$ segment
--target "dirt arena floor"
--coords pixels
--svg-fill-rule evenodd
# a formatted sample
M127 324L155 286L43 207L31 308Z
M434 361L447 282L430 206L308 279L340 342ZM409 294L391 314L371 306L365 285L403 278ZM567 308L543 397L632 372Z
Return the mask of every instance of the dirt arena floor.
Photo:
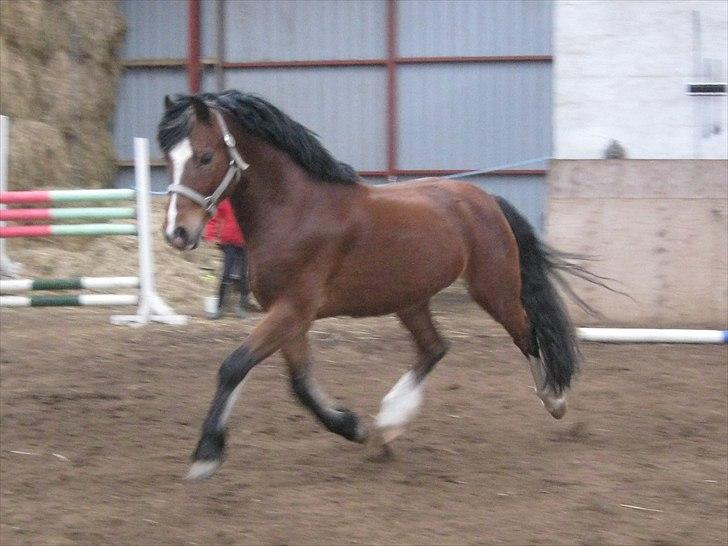
M323 430L292 398L280 355L256 367L232 416L228 459L215 478L199 484L181 480L212 392L218 363L260 319L256 316L215 322L202 319L199 302L187 304L192 323L180 328L157 325L136 329L108 325L109 311L89 309L3 310L1 315L0 402L0 544L20 544L477 544L725 544L728 539L727 350L725 346L585 345L586 365L574 388L570 413L558 423L541 408L531 389L527 365L500 328L453 289L439 296L434 306L439 323L454 346L427 382L425 407L406 435L396 442L394 459L383 463L366 460L365 450ZM413 359L409 338L392 317L362 320L330 319L317 323L312 334L319 382L333 396L371 421L381 399Z

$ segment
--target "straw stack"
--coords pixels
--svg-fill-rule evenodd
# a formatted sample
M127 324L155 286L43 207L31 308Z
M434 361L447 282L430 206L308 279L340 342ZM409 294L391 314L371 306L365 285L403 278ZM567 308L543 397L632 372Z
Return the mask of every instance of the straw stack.
M0 1L0 113L11 117L11 148L9 183L11 190L45 186L101 187L109 185L115 173L115 155L109 127L113 114L120 72L118 52L125 33L125 22L113 0L25 0L9 2Z

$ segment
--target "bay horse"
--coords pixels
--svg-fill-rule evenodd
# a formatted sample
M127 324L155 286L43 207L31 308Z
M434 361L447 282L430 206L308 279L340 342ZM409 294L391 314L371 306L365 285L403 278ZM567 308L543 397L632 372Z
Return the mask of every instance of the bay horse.
M579 366L580 357L574 330L552 280L563 280L558 271L583 272L580 266L538 239L529 223L506 201L488 194L470 184L436 177L378 187L364 184L352 167L334 159L314 133L259 96L233 91L218 93L167 96L157 135L172 179L163 229L168 244L185 251L197 247L204 226L220 201L228 196L248 244L251 288L266 314L245 341L220 364L217 390L203 424L187 478L197 479L211 476L221 464L225 450L226 424L248 371L280 349L289 371L293 393L329 430L357 443L369 440L384 448L398 436L422 404L424 379L447 352L448 345L434 325L428 301L462 276L472 299L502 325L528 360L538 396L552 417L561 418L567 410L566 390ZM384 397L371 433L353 411L335 406L314 381L307 333L315 319L343 315L355 317L395 313L414 339L418 359Z

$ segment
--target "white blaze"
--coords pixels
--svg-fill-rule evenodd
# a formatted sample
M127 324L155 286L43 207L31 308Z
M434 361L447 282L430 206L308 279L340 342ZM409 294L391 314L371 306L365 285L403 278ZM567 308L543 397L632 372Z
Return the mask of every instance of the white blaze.
M380 428L398 428L403 426L415 416L423 400L422 387L413 371L407 371L400 379L383 399L381 405L380 411L376 419L376 425Z
M173 184L179 184L187 161L192 157L193 153L189 139L185 138L177 144L171 149L169 154L172 164ZM168 237L171 237L176 226L177 204L177 194L172 194L167 212L167 226L166 231Z

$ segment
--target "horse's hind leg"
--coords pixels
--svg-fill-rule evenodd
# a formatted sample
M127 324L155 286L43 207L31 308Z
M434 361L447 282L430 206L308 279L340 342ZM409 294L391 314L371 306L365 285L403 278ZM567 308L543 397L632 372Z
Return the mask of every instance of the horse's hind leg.
M309 409L329 431L336 433L351 441L364 442L368 433L356 414L346 409L335 407L324 393L317 387L312 376L312 367L309 346L305 332L289 341L282 346L282 351L289 370L292 388L299 401Z
M406 424L413 418L422 402L422 382L435 365L447 352L448 344L442 339L433 323L429 307L429 302L425 302L396 313L403 324L412 333L418 352L418 358L416 363L410 371L406 372L382 400L380 411L376 419L376 425L379 439L386 445L402 433Z
M549 413L559 420L567 411L567 402L565 393L557 395L546 385L544 368L539 354L538 343L533 337L531 326L520 298L521 284L518 269L503 267L498 274L472 267L467 276L469 293L476 303L480 306L505 328L512 338L515 344L527 358L536 388L536 393ZM493 267L498 266L491 261L486 261Z

